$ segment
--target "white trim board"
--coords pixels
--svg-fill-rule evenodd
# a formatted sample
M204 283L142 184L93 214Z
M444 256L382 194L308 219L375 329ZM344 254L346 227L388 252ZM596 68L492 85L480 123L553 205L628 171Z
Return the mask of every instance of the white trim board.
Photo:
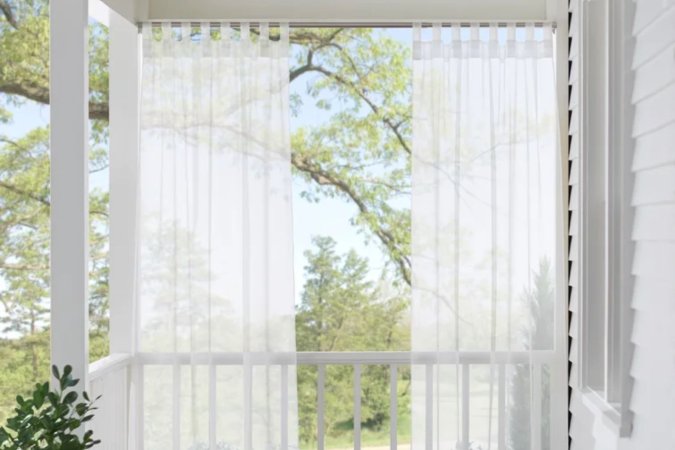
M545 21L554 19L558 12L550 10L556 7L552 0L343 0L336 2L325 0L195 0L188 1L182 0L103 0L110 7L129 20L141 21L152 20L252 20L328 22L332 21L363 22L419 21L444 20L483 21Z

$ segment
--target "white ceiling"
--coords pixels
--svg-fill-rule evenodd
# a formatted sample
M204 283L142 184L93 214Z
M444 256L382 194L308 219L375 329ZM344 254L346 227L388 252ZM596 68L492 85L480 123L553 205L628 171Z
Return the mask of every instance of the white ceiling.
M442 21L542 21L555 19L555 6L560 0L102 0L123 16L136 22L150 20L256 20L318 22L339 21L354 22Z

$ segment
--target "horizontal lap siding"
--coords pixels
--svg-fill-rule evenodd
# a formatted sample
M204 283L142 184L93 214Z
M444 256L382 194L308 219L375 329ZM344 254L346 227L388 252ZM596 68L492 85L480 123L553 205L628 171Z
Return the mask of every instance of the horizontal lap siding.
M631 371L634 382L633 393L630 406L634 413L634 427L630 440L622 443L629 449L675 449L675 3L661 0L641 0L636 3L634 27L635 49L632 67L634 74L634 87L631 98L635 109L633 136L635 140L633 167L635 178L633 198L634 214L633 237L635 244L633 267L635 282L632 305L635 311L632 338L635 348Z

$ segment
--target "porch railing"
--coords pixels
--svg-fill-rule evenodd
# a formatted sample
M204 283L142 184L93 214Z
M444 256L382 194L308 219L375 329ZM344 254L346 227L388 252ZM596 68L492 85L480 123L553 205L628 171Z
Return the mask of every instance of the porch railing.
M428 418L433 413L434 365L459 365L460 380L461 416L460 448L470 449L471 369L475 366L495 365L497 382L495 387L497 424L497 440L495 448L506 449L507 387L507 367L523 364L531 366L532 384L541 386L543 366L555 364L556 355L554 351L512 352L463 352L299 352L295 354L279 354L249 355L251 363L278 365L281 369L282 444L288 442L286 413L288 404L287 379L289 365L314 366L317 371L317 431L317 449L324 450L326 437L325 418L326 366L347 365L353 367L353 449L361 449L361 418L362 398L361 381L362 369L366 366L385 366L389 368L390 420L389 440L391 449L398 449L398 382L400 369L414 365L423 368L425 376L425 407ZM142 381L144 368L150 366L173 366L173 386L180 386L181 366L194 365L209 366L210 383L215 384L215 367L241 365L243 361L242 353L201 354L197 353L159 354L141 353L132 357L128 355L112 355L92 364L90 372L90 389L93 395L103 394L93 426L97 437L103 440L102 449L126 449L143 450L142 414L132 419L132 410L142 411L143 405ZM541 389L533 389L530 416L533 442L540 442L542 407ZM427 439L431 438L433 424L429 420L426 426ZM215 424L215 408L209 408L210 424ZM174 402L174 417L180 417L177 402ZM138 387L132 395L131 387L135 378ZM176 441L173 448L179 448Z
M89 392L92 398L101 397L96 401L97 411L91 424L97 439L101 439L102 443L99 448L107 450L122 450L128 448L128 439L130 435L131 387L131 372L133 359L130 355L116 354L104 358L90 365L89 376Z

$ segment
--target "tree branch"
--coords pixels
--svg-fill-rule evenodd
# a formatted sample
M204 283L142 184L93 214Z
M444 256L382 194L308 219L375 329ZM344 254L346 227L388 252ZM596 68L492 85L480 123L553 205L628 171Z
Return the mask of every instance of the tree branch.
M18 23L10 5L6 0L0 0L0 9L4 16L7 21L13 28L18 29Z
M27 197L40 203L48 207L50 206L50 202L44 198L32 192L28 192L15 186L0 180L0 188L8 190L18 195Z
M36 272L37 271L44 270L48 269L48 266L36 266L28 265L12 264L2 263L0 266L0 270L24 271Z
M9 95L16 95L44 104L49 104L50 99L48 87L34 84L24 83L17 83L8 82L4 83L0 83L0 92ZM107 121L109 117L109 108L107 102L97 102L89 101L89 118L93 120L102 120Z
M291 162L296 169L304 173L308 174L313 181L320 185L334 187L349 197L352 202L356 205L361 215L368 216L374 215L367 205L354 190L351 186L331 173L323 169L317 164L313 162L308 158L293 152L291 158ZM390 250L391 257L397 266L405 282L409 285L411 284L411 277L410 273L411 265L410 259L401 250L396 239L388 229L379 224L370 227L372 232L376 235L383 245Z
M380 115L380 109L365 93L350 81L345 79L339 75L321 66L312 64L308 66L302 66L303 70L298 76L304 73L311 72L315 72L320 73L330 78L352 90L376 115ZM394 123L391 118L382 116L381 119L382 123L390 129L405 152L412 155L412 150L400 131L400 128L403 122Z

